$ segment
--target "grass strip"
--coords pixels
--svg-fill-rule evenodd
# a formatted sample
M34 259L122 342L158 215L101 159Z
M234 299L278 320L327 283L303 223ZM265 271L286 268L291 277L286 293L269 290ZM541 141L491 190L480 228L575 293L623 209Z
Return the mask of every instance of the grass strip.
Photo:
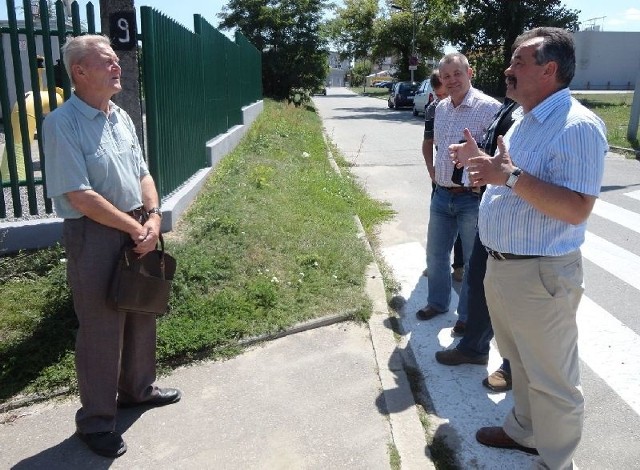
M372 258L363 241L358 238L353 216L357 214L368 230L392 215L388 206L370 199L342 163L341 176L331 168L322 134L321 121L312 106L297 107L265 99L265 109L238 147L222 160L174 232L166 235L167 250L178 259L178 270L174 280L170 311L158 321L158 364L165 370L197 359L222 357L238 353L244 339L272 335L293 325L318 317L348 313L355 319L366 320L372 309L365 293L364 272ZM0 381L0 402L25 394L45 394L66 386L73 390L75 386L73 359L74 338L77 325L65 276L64 250L60 247L0 259Z

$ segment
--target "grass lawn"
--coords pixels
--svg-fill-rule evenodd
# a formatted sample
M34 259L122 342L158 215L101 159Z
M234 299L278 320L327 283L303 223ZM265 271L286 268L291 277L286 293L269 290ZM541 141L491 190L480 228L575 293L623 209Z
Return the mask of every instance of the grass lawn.
M374 97L382 99L387 100L389 93L389 89L385 88L369 87L370 86L365 87L359 86L361 87L351 87L350 90L363 96L367 96Z
M265 109L236 150L224 158L175 230L165 236L168 251L179 260L169 313L158 320L158 361L161 368L168 368L197 359L216 357L238 353L240 340L279 331L298 322L329 314L348 313L355 319L367 319L372 309L364 290L364 272L372 259L363 241L358 238L354 215L358 215L367 231L392 215L388 207L370 199L354 181L341 158L342 176L338 175L330 166L318 116L313 108L265 100ZM76 389L73 363L74 336L77 325L65 276L64 249L56 248L0 258L0 403L21 394L46 393L62 388Z
M573 96L599 116L605 122L607 129L607 138L610 145L638 150L640 150L639 140L631 141L627 140L627 132L630 116L633 97L633 93L622 93L620 94L574 94Z

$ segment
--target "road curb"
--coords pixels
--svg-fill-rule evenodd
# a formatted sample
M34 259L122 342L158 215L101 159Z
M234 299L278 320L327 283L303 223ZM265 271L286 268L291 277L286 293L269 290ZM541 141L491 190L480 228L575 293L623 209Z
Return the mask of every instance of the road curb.
M376 261L375 253L366 235L363 225L358 217L354 215L354 221L358 229L358 237L362 239L374 258L373 262L367 268L365 290L372 303L372 314L368 323L375 360L378 367L378 373L387 410L392 439L400 458L402 469L435 469L425 436L425 431L419 417L415 400L405 368L406 359L405 350L409 348L396 340L393 329L390 324L390 316L382 274ZM323 134L330 164L336 173L341 174L340 170L333 157L325 131Z

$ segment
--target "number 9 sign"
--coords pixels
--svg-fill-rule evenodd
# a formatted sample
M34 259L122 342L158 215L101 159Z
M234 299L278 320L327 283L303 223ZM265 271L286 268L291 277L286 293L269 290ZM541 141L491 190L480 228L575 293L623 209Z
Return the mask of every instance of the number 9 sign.
M121 11L110 14L109 20L110 30L110 37L113 50L131 50L135 49L137 42L137 33L135 11Z

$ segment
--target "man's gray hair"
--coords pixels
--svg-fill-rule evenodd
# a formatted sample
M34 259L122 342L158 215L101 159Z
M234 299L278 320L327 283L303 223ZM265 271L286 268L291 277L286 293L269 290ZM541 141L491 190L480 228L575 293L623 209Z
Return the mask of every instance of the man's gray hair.
M536 50L534 55L537 65L542 65L552 61L557 64L557 72L556 77L563 87L568 87L574 76L576 62L574 41L571 33L564 29L553 27L538 27L523 33L515 39L512 49L514 51L525 42L539 37L544 40Z
M103 45L111 47L110 39L106 36L102 35L93 35L89 34L80 36L68 38L61 49L63 56L63 61L66 72L74 85L71 71L71 67L83 61L83 60L95 45Z
M453 52L445 55L439 62L438 68L443 65L452 63L457 62L463 65L467 70L470 66L467 58L464 54L457 52Z

